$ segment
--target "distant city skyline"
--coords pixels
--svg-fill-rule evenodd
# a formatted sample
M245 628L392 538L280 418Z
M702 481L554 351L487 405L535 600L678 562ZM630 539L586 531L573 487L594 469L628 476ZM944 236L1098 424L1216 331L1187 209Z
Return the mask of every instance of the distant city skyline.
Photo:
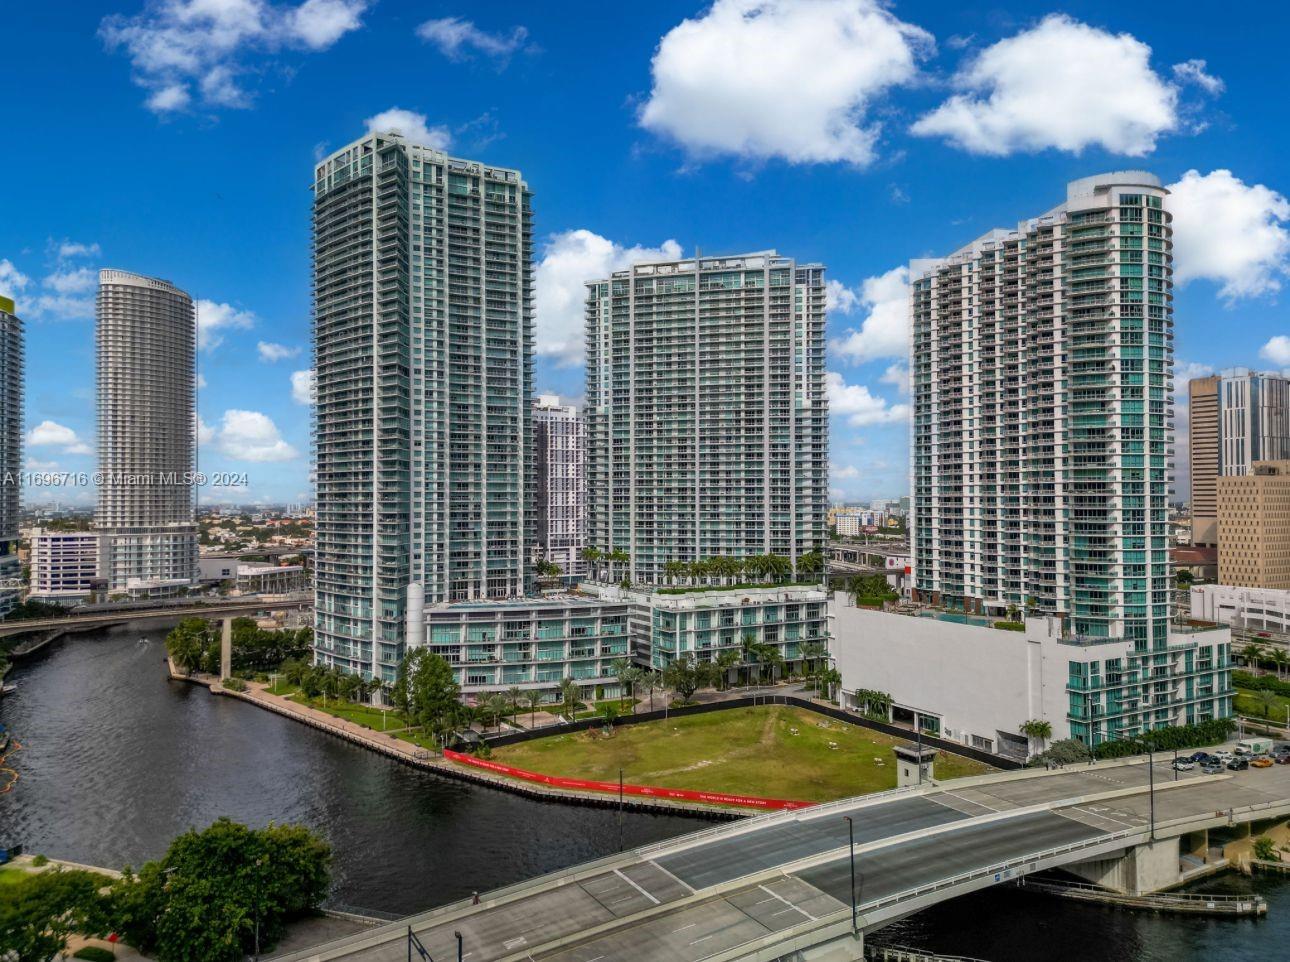
M444 9L423 16L460 16L472 29L456 47L417 35L418 22L389 4L344 3L352 16L316 23L317 6L277 0L284 35L251 24L218 50L201 42L213 27L201 15L175 22L175 1L75 2L52 8L21 4L9 12L10 68L27 82L6 101L8 125L38 142L95 143L95 176L72 150L29 164L0 221L0 295L12 295L27 326L31 388L25 416L25 457L32 468L93 471L92 274L112 264L171 279L198 300L200 460L205 469L247 472L246 488L200 490L200 503L304 500L311 490L308 198L298 171L381 123L460 155L524 169L543 213L535 226L535 391L582 401L582 283L641 259L779 248L830 267L831 501L896 495L907 490L906 261L942 252L1049 200L1052 184L1122 167L1153 169L1172 190L1177 213L1177 384L1232 365L1280 370L1290 366L1290 309L1281 293L1290 257L1290 189L1281 160L1290 137L1290 106L1277 93L1278 40L1290 29L1290 12L1277 7L1203 35L1193 28L1213 12L1199 2L1178 4L1167 18L1148 8L1091 2L1070 15L1036 16L1033 5L1006 0L985 24L974 9L855 1L807 5L767 0L756 23L730 3L671 2L615 11L613 45L588 43L604 22L604 7L575 1L559 8ZM145 41L169 29L207 54L186 66L150 62ZM804 55L767 64L758 27L770 24L778 37L827 37L796 46ZM26 499L92 504L93 491L26 489ZM1082 72L1074 78L1022 69L1048 52ZM712 77L700 70L714 41L730 53L729 69ZM807 89L813 98L777 98L778 92ZM837 63L869 64L865 71L837 71ZM93 111L73 91L94 90Z

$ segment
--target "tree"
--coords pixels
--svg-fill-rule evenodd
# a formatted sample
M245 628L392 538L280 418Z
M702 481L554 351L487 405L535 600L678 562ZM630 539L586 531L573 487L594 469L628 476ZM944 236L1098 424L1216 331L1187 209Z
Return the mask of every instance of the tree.
M524 694L524 698L530 710L530 728L534 727L535 723L535 715L537 707L541 704L542 699L541 692L537 689L529 689Z
M687 654L669 663L663 673L664 683L673 690L681 702L687 702L704 681L704 673L690 655Z
M718 687L724 689L728 684L730 671L738 667L741 662L741 653L732 649L725 649L718 654L715 664L718 674Z
M513 723L517 716L524 693L518 686L511 686L506 693L506 698L509 708Z
M620 713L618 706L611 702L603 706L602 711L605 721L605 726L606 730L612 731L614 721L619 717Z
M408 653L400 664L393 689L393 699L396 707L417 725L448 735L455 728L461 717L460 688L447 661L427 648L417 648Z
M821 552L817 551L812 551L804 554L798 558L797 567L799 574L808 576L817 575L823 572L825 567L825 561Z
M627 552L620 549L616 549L609 552L605 557L609 565L609 580L613 581L613 566L616 564L626 566L630 561L630 557Z
M1283 648L1271 648L1269 652L1269 659L1275 667L1278 678L1283 678L1286 667L1290 665L1290 657Z
M222 818L200 832L192 830L176 838L161 861L146 863L137 875L128 871L110 887L104 920L141 952L163 962L191 962L238 959L272 945L282 935L287 921L316 909L330 887L330 846L304 826L272 825L258 831Z
M809 679L815 682L815 686L818 692L817 671L819 667L819 662L827 653L827 648L822 642L806 641L799 646L799 654Z
M688 569L686 562L675 560L670 560L664 564L664 571L666 576L674 583L686 574Z
M1264 689L1257 692L1257 699L1261 707L1264 718L1271 718L1272 711L1277 707L1279 700L1277 694L1270 690Z
M500 720L507 712L509 703L505 695L498 693L494 693L485 700L483 707L487 715L493 717L493 726L500 729Z
M580 689L577 683L570 677L566 677L560 682L559 691L562 701L562 709L564 714L571 717L579 704Z
M591 567L593 580L599 580L598 563L603 558L603 553L596 547L589 546L582 549L580 553L582 559L588 562Z
M1250 668L1256 668L1263 659L1264 653L1263 648L1256 643L1249 643L1242 648L1240 653L1242 658Z
M1041 753L1047 740L1052 737L1053 730L1052 725L1048 720L1034 719L1023 722L1018 729L1030 740L1038 743Z
M108 879L100 875L84 871L49 870L28 876L6 888L0 902L0 958L21 962L45 962L63 951L71 933L97 931L100 926L101 911L98 890Z
M207 650L213 639L209 623L200 618L185 618L167 636L165 641L167 652L179 668L188 673L202 670L205 666Z
M831 701L835 700L834 693L834 687L840 685L842 681L842 677L839 671L834 668L829 668L820 673L820 682L825 688L825 696L827 700Z

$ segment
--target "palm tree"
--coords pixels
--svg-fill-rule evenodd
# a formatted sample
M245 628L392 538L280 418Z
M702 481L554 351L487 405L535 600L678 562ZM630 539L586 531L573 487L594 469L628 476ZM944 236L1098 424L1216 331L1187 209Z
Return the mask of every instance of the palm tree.
M788 558L779 555L771 554L766 556L766 562L765 566L767 574L771 576L774 581L780 581L785 577L792 573L792 564Z
M819 687L816 678L818 664L818 660L826 654L827 650L826 646L820 642L808 641L799 645L799 655L807 670L807 675L816 685L817 692Z
M1290 665L1290 657L1283 648L1272 648L1269 652L1269 657L1276 669L1278 679L1283 677L1284 670Z
M530 689L525 692L523 696L530 710L530 728L534 728L536 709L543 699L540 690L536 689Z
M677 560L670 560L664 564L664 572L673 584L687 573L688 566L685 562Z
M751 632L745 632L741 639L740 646L740 667L744 669L745 685L751 685L751 666L755 661L755 650L758 645L755 635Z
M720 673L720 686L723 691L729 681L729 671L740 664L741 658L740 652L728 648L718 654L715 664Z
M613 565L616 564L626 565L630 560L630 556L624 551L620 549L615 549L606 554L606 559L609 563L609 580L613 582Z
M808 576L820 574L824 570L825 564L823 555L818 551L812 551L804 554L798 558L797 567L799 574Z
M517 686L513 686L505 693L511 710L510 713L513 722L515 721L523 695L523 691Z
M560 682L559 689L562 700L562 705L565 714L571 717L579 700L580 690L578 685L571 677L567 677Z
M494 693L487 698L483 706L485 712L493 717L494 728L500 728L500 718L506 714L509 704L507 697L503 694L499 693Z
M1262 708L1262 713L1264 718L1270 718L1272 709L1276 707L1278 702L1278 698L1276 694L1270 690L1262 689L1257 694L1257 698Z
M598 562L603 558L603 554L598 548L589 546L582 549L580 553L583 560L587 561L591 568L593 580L599 580Z
M1045 742L1052 736L1052 724L1045 720L1034 719L1023 722L1018 729L1031 740L1038 742L1041 753Z
M1250 643L1241 648L1241 656L1245 661L1248 667L1257 668L1263 658L1264 654L1263 648L1256 643Z

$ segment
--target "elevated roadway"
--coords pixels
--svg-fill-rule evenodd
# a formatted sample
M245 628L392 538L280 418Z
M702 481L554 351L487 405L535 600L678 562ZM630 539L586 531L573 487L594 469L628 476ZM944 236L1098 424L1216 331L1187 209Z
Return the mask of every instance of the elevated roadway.
M750 819L636 850L489 893L479 904L458 903L283 958L292 962L400 962L407 957L409 928L436 962L457 959L457 933L467 962L724 962L787 959L859 959L863 933L953 896L1034 872L1075 863L1098 865L1133 860L1136 852L1149 851L1158 871L1179 873L1179 856L1191 832L1290 815L1290 766L1210 776L1172 772L1166 759L1158 757L1151 774L1145 761L1115 762L1051 772L1027 770L934 784ZM856 909L853 923L848 815L854 828ZM427 871L434 871L434 854L427 853Z
M286 596L246 596L198 605L162 605L146 607L123 607L114 609L104 606L96 610L59 617L0 622L0 637L49 631L74 631L138 621L202 617L216 618L277 610L298 610L312 606L312 593Z

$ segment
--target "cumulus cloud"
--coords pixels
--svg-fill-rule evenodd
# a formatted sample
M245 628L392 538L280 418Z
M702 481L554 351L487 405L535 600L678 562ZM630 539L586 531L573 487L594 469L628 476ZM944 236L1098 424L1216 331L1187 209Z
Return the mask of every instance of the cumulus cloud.
M536 353L557 359L558 363L575 364L582 360L584 352L586 281L604 278L637 262L680 258L683 250L677 241L669 239L656 248L636 246L626 247L584 228L551 235L546 242L542 258L536 269L535 322Z
M831 414L845 417L849 426L858 427L905 422L908 418L910 411L908 404L890 404L884 399L871 393L867 386L848 384L840 373L829 371L825 376Z
M512 55L524 47L529 32L524 26L517 26L505 33L491 33L480 29L471 21L456 16L426 21L417 27L416 34L419 38L437 47L443 55L452 60L470 59L477 52L504 65Z
M910 390L910 374L908 365L903 362L898 362L887 367L880 379L881 382L894 386L902 395L908 395Z
M857 308L867 309L868 313L859 327L850 329L841 337L830 340L829 351L850 363L861 363L879 358L907 356L909 348L909 299L908 268L901 266L880 275L866 279L857 291L844 288L831 296L838 313L850 314Z
M30 278L16 268L8 258L0 260L0 292L12 298L15 294L23 290L30 283Z
M452 140L451 132L442 125L429 126L426 115L400 108L393 107L366 119L365 123L369 132L376 133L397 132L409 142L445 151L450 147Z
M830 462L830 481L858 479L862 473L854 465L841 465L834 462Z
M57 259L66 260L81 257L95 257L101 254L100 246L97 242L85 243L64 239L55 246Z
M1173 65L1172 70L1175 77L1180 83L1190 83L1196 85L1209 94L1216 95L1224 90L1225 85L1222 79L1208 73L1206 59L1191 59L1184 62Z
M235 409L226 410L218 428L213 430L207 427L208 439L213 441L219 452L232 459L253 462L277 462L295 459L300 453L283 438L273 420L261 412ZM199 422L199 438L202 427Z
M244 107L252 97L240 83L243 75L260 72L280 50L323 51L361 25L361 16L370 5L369 0L306 0L300 4L272 3L267 0L152 0L136 16L110 15L101 22L99 34L109 51L123 50L131 61L134 82L148 91L147 107L160 115L188 108L198 97L209 107Z
M1269 339L1260 350L1260 356L1281 368L1290 367L1290 338L1285 335L1276 335Z
M970 153L1001 156L1017 152L1035 152L1051 148L1077 153L1096 145L1115 153L1138 156L1152 152L1158 136L1178 127L1177 87L1161 79L1150 66L1151 48L1128 33L1114 34L1055 13L1032 28L995 43L971 59L954 79L961 91L916 122L911 129L915 135L942 137Z
M270 342L259 341L257 345L258 354L261 361L271 363L296 357L301 353L301 348L297 346L294 347Z
M306 369L293 372L290 379L291 383L291 394L294 402L301 405L310 405L315 403L315 372L311 369Z
M75 261L100 255L99 244L65 240L57 242L50 240L48 246L54 262L53 270L41 279L40 293L33 296L27 304L26 314L30 317L40 321L81 320L93 319L95 311L94 291L97 287L97 271L87 266L78 266Z
M1174 278L1179 286L1199 277L1220 284L1220 295L1229 301L1280 291L1282 277L1290 272L1290 234L1285 223L1290 219L1290 202L1281 193L1261 184L1248 185L1223 168L1204 175L1193 169L1184 174L1179 182L1169 185L1171 195L1167 203L1173 214Z
M26 436L25 443L28 447L58 447L64 454L79 455L89 455L94 453L92 447L71 428L50 420L44 420L29 431Z
M657 135L669 138L696 156L727 154L753 159L780 158L792 163L846 162L861 166L872 162L881 125L870 117L870 107L888 88L909 82L917 75L917 60L935 45L929 33L898 19L879 0L717 0L702 16L685 20L663 36L652 62L652 89L639 114L640 125Z
M200 350L213 350L223 342L223 331L238 329L249 329L255 324L255 316L253 312L241 310L228 304L203 299L197 302L197 345Z
M198 415L196 419L195 431L197 439L199 445L209 445L215 438L215 429L209 425Z
M199 389L203 389L207 387L207 382L203 374L199 372L196 376L196 387Z
M83 294L96 289L98 281L97 272L88 267L60 269L46 276L43 281L43 286L61 295Z

